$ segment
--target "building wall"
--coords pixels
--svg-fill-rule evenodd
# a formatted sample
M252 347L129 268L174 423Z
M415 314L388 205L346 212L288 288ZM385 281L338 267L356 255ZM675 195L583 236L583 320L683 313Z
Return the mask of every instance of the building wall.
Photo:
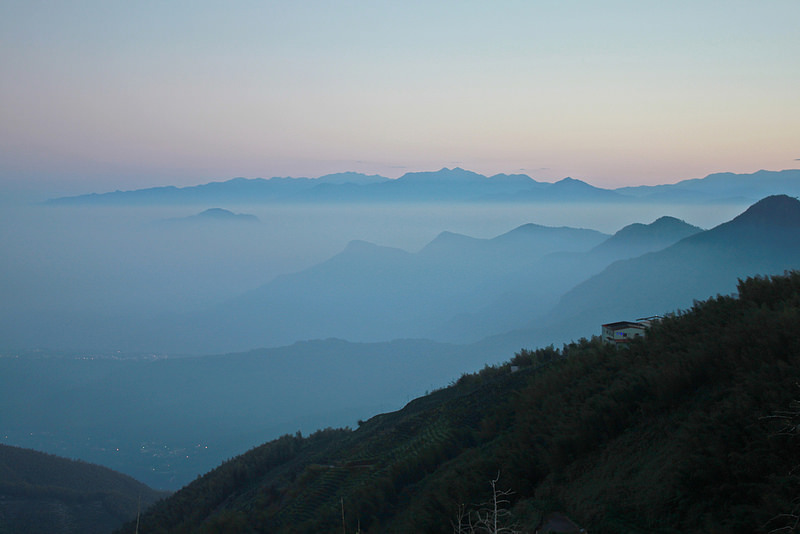
M616 330L608 327L603 327L603 340L609 342L613 341L616 342L626 342L636 337L640 337L644 336L644 328L640 327L630 326L631 327L620 328Z

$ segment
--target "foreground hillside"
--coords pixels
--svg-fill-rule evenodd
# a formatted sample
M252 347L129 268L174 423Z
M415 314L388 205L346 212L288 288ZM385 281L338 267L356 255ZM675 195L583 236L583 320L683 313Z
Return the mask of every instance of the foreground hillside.
M553 511L564 514L592 533L645 532L768 532L789 526L800 486L792 471L798 463L797 406L800 361L800 272L770 279L752 278L739 284L739 297L717 297L652 326L645 340L620 349L589 339L557 349L523 350L508 364L461 377L455 384L409 403L403 410L374 417L355 429L324 430L307 437L287 435L232 459L147 511L139 529L144 532L451 532L494 514L480 505L498 496L498 523L532 533Z
M23 448L0 445L0 533L20 532L57 534L62 533L104 533L135 517L140 506L144 508L166 494L157 492L129 477L101 466L71 460Z

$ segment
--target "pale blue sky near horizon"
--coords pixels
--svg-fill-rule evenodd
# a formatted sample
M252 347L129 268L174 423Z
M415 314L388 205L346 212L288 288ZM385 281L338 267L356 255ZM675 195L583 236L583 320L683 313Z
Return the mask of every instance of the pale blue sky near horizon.
M63 194L169 185L190 185L238 177L315 176L347 170L396 177L406 172L458 166L486 174L523 172L538 180L553 181L570 175L601 187L669 183L717 172L748 172L800 167L800 31L800 1L656 1L447 2L323 1L291 2L142 2L1 0L0 9L0 191L35 190Z

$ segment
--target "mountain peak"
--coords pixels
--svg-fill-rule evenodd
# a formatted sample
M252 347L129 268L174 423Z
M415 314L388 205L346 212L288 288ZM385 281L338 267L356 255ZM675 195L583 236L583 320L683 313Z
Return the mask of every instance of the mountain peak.
M651 226L654 225L673 224L677 222L683 222L681 220L671 216L661 216L652 223L651 222Z
M473 182L477 181L481 182L486 180L486 176L457 167L450 169L445 167L437 171L410 172L405 174L398 179L398 181L422 181L430 183L433 182L465 182L469 181Z
M674 217L668 216L662 216L650 224L634 223L624 227L617 232L610 238L594 249L594 253L612 254L621 254L625 257L631 257L664 248L692 235L701 232L701 228L694 226Z
M258 217L248 214L235 213L223 208L216 207L214 208L210 208L194 216L198 219L205 220L228 221L258 222Z
M234 213L226 209L222 208L210 208L198 214L198 216L202 217L215 218L230 218L235 217Z
M667 232L674 231L678 232L683 231L687 231L691 233L695 233L703 230L696 226L690 224L681 219L670 216L662 216L646 226L655 231Z
M463 253L464 250L473 251L473 246L485 240L480 239L457 233L448 231L443 231L436 236L433 240L423 247L420 253L424 255L439 254L452 254L456 251Z
M796 198L786 195L774 195L765 198L752 205L743 213L730 221L741 224L762 225L770 225L788 227L800 227L800 201Z

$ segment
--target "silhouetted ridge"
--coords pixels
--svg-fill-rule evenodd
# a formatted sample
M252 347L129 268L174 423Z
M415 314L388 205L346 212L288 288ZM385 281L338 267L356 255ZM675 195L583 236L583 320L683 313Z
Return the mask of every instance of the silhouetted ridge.
M152 489L128 476L101 466L52 455L29 449L0 444L0 532L46 532L50 534L85 533L105 533L136 517L138 507L143 509L167 494Z
M688 224L684 221L670 216L662 216L654 221L650 226L654 228L681 228L686 226Z
M259 217L249 214L235 213L223 208L210 208L198 214L197 217L201 219L209 220L232 221L238 221L257 222Z
M598 253L608 252L625 247L634 247L630 252L632 256L666 247L682 239L702 231L699 227L694 226L674 217L664 216L649 224L634 223L627 226L618 231L610 238L596 247L593 252Z
M237 216L232 212L222 208L210 208L198 214L200 217L215 218L231 218Z
M480 174L457 167L450 169L445 167L437 171L413 172L407 173L398 178L398 182L422 182L426 183L475 182L483 182L488 181L486 177Z
M221 223L225 224L230 223L256 223L260 222L258 217L252 214L236 213L223 208L216 207L207 209L197 214L185 217L162 219L157 223L175 224L198 223L214 223L212 224Z
M551 313L551 317L561 317L572 326L583 323L583 328L624 315L639 317L684 308L696 299L718 294L731 294L736 290L734 281L747 276L779 274L800 267L800 201L787 196L772 196L756 203L734 219L709 230L687 237L662 250L609 265L605 270L585 280L563 295L558 305Z
M306 437L288 434L235 457L150 508L141 518L140 532L406 532L451 533L455 516L463 526L491 509L493 496L499 496L496 531L541 532L548 515L556 509L594 533L791 532L799 485L791 476L797 465L798 422L797 385L800 380L800 334L789 326L800 311L800 272L783 276L739 281L740 298L726 296L695 303L690 310L651 324L644 337L621 349L596 337L556 347L520 351L509 362L463 376L447 387L409 402L403 409L360 421L357 430L325 428ZM133 521L117 532L131 534L137 529Z
M434 238L433 240L423 247L422 252L428 254L439 251L450 251L457 250L462 247L473 247L480 243L480 239L465 235L448 231L443 231Z
M800 227L800 201L796 198L785 195L773 195L765 198L754 204L743 213L732 220L730 224L740 224L789 227Z
M545 231L555 227L549 227L533 223L525 223L501 235L518 235L533 234L537 232Z

